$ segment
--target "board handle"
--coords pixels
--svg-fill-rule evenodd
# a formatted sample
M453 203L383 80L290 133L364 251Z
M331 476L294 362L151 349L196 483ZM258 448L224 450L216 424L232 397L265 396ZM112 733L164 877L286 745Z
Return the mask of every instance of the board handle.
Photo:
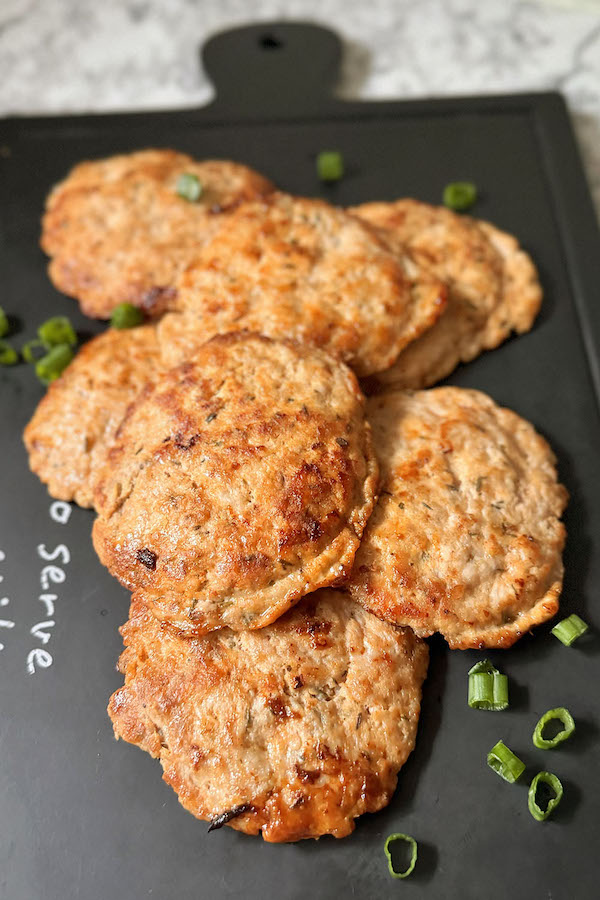
M321 110L331 98L332 90L337 80L341 57L341 41L334 32L313 24L277 21L246 26L216 34L202 47L201 56L204 67L216 90L216 97L210 106L212 111L239 117L258 118L293 110L295 114L304 115Z

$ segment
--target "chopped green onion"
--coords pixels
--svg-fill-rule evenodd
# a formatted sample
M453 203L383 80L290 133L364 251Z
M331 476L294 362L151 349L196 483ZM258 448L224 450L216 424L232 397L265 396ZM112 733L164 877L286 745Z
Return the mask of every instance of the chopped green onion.
M565 646L569 646L590 628L577 614L573 614L568 617L557 624L552 630L552 634L560 640Z
M514 783L520 778L525 769L525 764L500 740L488 754L487 759L488 766L507 782Z
M500 671L494 667L490 660L485 659L479 661L469 670L468 674L471 675L484 673L487 674L492 674Z
M384 850L388 863L388 868L392 878L401 879L408 877L414 869L417 859L418 850L417 843L413 837L402 833L395 833L388 836L385 842ZM400 872L396 871L393 864L391 846L398 841L403 841L409 844L411 848L411 858L408 866L404 871Z
M533 743L539 749L551 749L569 738L575 732L575 723L572 716L566 708L560 707L548 711L541 717L536 726L533 735ZM552 738L544 738L543 733L545 726L550 722L556 720L560 721L564 727Z
M34 339L29 341L23 346L21 351L24 360L28 363L34 363L46 353L47 347L41 340Z
M558 777L551 773L543 771L535 776L531 783L528 794L528 807L531 814L537 821L544 821L560 803L563 795L563 787ZM554 793L554 797L550 798L544 811L539 805L537 801L537 796L538 786L540 782L544 783L550 787Z
M71 348L68 344L62 344L53 347L46 355L36 362L35 367L36 374L43 383L48 384L58 378L73 358L73 352Z
M0 365L5 366L10 366L16 364L18 360L18 353L6 342L0 339Z
M464 211L472 207L476 201L477 197L477 189L475 184L471 182L454 182L447 185L443 192L443 202L445 206L455 211Z
M469 670L468 689L468 704L470 708L498 711L505 710L509 706L508 695L508 681L507 676L499 672L488 659L477 663Z
M10 329L9 320L4 310L0 305L0 338L4 337L9 333Z
M139 308L127 303L122 303L114 308L111 317L111 324L113 328L120 329L126 329L134 327L141 324L144 320L144 314Z
M323 151L318 154L316 161L317 173L320 180L324 182L332 182L340 180L344 174L344 162L342 154L338 151Z
M203 191L203 186L199 179L195 174L189 173L183 173L178 178L176 185L176 191L179 196L191 202L197 202Z
M39 338L47 349L63 344L75 346L77 342L77 336L68 318L63 316L57 316L47 320L38 329L38 334Z

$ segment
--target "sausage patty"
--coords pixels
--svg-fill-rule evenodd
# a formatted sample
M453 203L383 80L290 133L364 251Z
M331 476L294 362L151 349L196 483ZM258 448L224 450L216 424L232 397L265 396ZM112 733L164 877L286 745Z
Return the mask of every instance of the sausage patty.
M211 830L224 824L274 843L331 834L341 838L353 830L355 817L385 807L395 789L398 772L414 747L420 708L421 688L428 664L428 647L408 629L398 629L380 620L333 590L324 590L307 597L275 623L259 631L233 632L227 629L199 638L183 638L156 620L138 597L133 599L129 619L121 630L126 647L118 665L126 682L110 699L108 710L117 736L137 745L161 761L165 781L173 787L184 807L197 817L211 822Z
M541 305L542 294L535 266L513 237L489 224L453 212L443 207L436 207L411 199L403 199L390 203L366 203L352 211L370 223L386 230L389 241L400 249L408 250L422 269L438 277L448 285L448 301L445 311L436 324L402 352L392 367L376 376L377 385L416 389L432 385L449 375L460 362L468 362L486 349L494 349L514 331L521 333L530 330Z
M226 213L242 201L254 199L273 190L271 183L254 171L238 163L213 160L198 162L188 155L157 148L80 164L50 193L42 223L41 247L52 258L49 268L50 278L59 290L78 299L82 309L88 316L107 319L117 303L128 302L141 307L150 315L160 314L173 303L175 277L196 250L220 225ZM182 174L196 175L202 186L202 194L195 203L177 195L177 181Z
M338 580L349 570L375 499L377 466L365 417L364 400L352 371L322 352L250 334L232 334L215 338L200 348L193 361L171 370L133 403L118 431L94 497L99 514L93 530L94 544L102 562L130 589L142 590L155 615L185 631L203 633L228 624L233 628L259 628L277 618L304 594Z
M497 407L490 398L480 392L448 387L419 392L389 392L368 400L368 414L382 471L380 498L363 537L348 586L351 595L378 616L400 625L408 625L423 637L439 631L453 648L508 647L532 627L556 615L562 584L562 550L566 533L560 518L567 500L566 490L558 483L554 455L545 440L524 420L511 411Z
M176 312L161 322L159 336L170 365L189 359L196 347L215 334L246 329L278 338L293 338L326 350L349 365L360 376L389 367L403 348L434 323L444 309L445 287L435 278L419 271L412 260L387 245L378 232L348 213L319 200L274 194L263 200L241 206L218 233L198 253L177 282Z
M75 500L80 506L93 507L93 493L97 476L105 462L107 450L129 406L144 386L156 377L160 368L160 357L154 325L146 325L138 328L123 330L110 329L86 343L60 377L50 385L23 434L32 471L46 484L52 496L65 501Z

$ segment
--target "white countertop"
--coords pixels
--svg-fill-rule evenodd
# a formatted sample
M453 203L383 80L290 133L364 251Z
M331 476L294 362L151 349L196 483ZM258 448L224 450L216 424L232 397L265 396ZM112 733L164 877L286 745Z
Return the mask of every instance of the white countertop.
M212 33L253 20L304 19L329 26L340 33L346 48L339 94L348 98L392 98L557 89L565 93L575 122L595 200L600 211L600 0L542 0L533 3L514 0L339 0L289 0L257 0L252 4L233 0L0 0L0 115L197 106L209 101L213 91L198 62L198 46Z

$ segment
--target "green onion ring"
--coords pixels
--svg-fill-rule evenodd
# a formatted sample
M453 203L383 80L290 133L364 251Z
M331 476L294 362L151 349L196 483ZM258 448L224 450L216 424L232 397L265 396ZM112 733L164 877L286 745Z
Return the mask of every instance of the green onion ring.
M316 161L317 174L320 180L324 182L333 182L338 181L344 176L344 162L342 154L338 151L323 151L318 154Z
M559 778L550 772L542 771L535 776L530 785L528 795L528 807L531 814L536 821L544 821L560 803L563 795L563 788ZM545 810L541 809L537 802L536 797L539 782L547 784L554 792L555 796L550 799Z
M560 622L553 628L551 633L557 638L566 646L569 646L578 638L588 631L589 627L579 616L574 613Z
M457 212L465 211L473 206L477 199L477 189L475 184L471 182L454 182L449 184L444 188L443 195L443 202L446 207Z
M18 353L6 342L0 339L0 366L10 366L16 364L18 361Z
M56 316L49 319L40 325L38 329L38 337L47 349L60 345L66 345L75 346L77 342L77 337L69 319L65 316Z
M387 837L384 847L384 851L387 859L389 872L392 877L396 879L403 879L409 876L413 872L417 860L418 850L418 846L416 840L412 837L406 834L400 833L393 833ZM406 841L411 847L411 856L409 866L402 872L397 872L393 866L391 851L391 845L398 840Z
M567 709L563 707L559 707L548 711L541 717L536 726L532 737L535 747L539 749L551 749L569 738L575 731L575 723L573 718ZM563 725L563 729L550 739L543 738L543 732L545 727L549 721L559 720Z
M183 173L177 178L176 188L176 192L181 198L190 202L194 202L198 201L203 191L203 186L197 175L190 173Z
M500 740L487 755L487 762L488 766L508 783L515 783L520 777L525 770L525 764Z

